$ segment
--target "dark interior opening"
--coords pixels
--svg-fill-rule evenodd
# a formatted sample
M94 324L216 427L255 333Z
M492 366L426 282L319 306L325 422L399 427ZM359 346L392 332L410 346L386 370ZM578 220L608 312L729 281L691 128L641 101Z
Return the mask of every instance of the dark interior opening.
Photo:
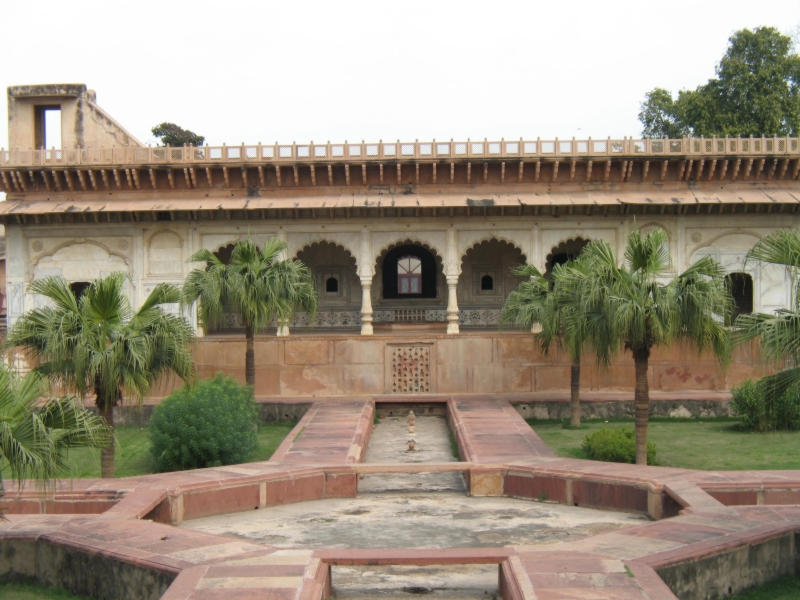
M383 289L383 298L387 299L408 298L436 298L436 292L437 265L434 255L424 247L411 244L395 247L384 256L382 277ZM421 293L415 294L406 293L400 294L398 290L398 259L411 256L420 260L422 269L421 278Z
M480 289L483 291L493 290L494 288L493 278L489 275L484 275L481 279L481 285Z
M337 293L339 290L339 284L338 280L334 277L329 277L325 283L325 289L326 293Z
M90 285L90 282L75 282L70 284L70 288L78 301L83 296Z
M753 296L753 279L749 274L737 272L726 275L726 284L730 291L733 298L734 305L732 317L733 322L740 314L749 314L753 312L754 301Z

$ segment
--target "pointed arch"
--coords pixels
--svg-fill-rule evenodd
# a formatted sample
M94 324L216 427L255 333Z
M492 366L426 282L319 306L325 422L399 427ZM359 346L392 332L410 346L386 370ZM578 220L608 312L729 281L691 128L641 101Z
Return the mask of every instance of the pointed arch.
M361 285L357 270L357 260L351 251L343 245L330 240L321 240L309 243L296 253L296 259L304 263L312 274L320 308L360 309L361 297Z
M458 249L459 253L459 258L462 263L468 252L480 244L494 240L506 243L518 249L522 254L525 261L531 260L532 249L530 247L530 240L531 236L529 230L476 231L462 231L459 231L459 245Z
M544 275L548 278L553 268L556 264L561 264L577 257L581 251L591 240L580 236L575 236L563 240L553 247L546 256L545 265L545 271Z

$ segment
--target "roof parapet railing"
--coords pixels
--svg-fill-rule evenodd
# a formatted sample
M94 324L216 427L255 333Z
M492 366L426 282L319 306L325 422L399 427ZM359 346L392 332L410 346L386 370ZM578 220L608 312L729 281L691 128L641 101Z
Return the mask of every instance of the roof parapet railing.
M575 158L718 156L800 156L800 137L784 137L645 139L624 138L553 140L502 140L430 141L362 142L290 144L273 144L205 146L180 146L89 148L0 149L0 167L35 167L100 166L171 165L231 163L250 163L257 164L353 162L358 163L415 160L505 159L509 160Z

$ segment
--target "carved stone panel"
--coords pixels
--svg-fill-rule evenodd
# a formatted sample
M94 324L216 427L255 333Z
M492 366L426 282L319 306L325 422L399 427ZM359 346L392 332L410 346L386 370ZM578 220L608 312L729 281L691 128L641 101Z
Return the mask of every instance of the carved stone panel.
M391 363L387 365L389 378L389 392L400 394L429 393L433 391L431 384L432 380L433 360L432 346L428 344L412 344L408 345L392 345L388 347L387 357Z

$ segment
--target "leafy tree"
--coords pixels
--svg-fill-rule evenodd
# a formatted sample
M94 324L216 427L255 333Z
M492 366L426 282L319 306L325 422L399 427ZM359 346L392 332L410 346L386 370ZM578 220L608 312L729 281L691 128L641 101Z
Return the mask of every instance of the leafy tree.
M284 259L283 254L286 250L286 244L276 238L269 238L261 251L251 239L238 241L234 246L229 263L225 264L218 256L208 250L199 250L188 261L204 263L206 267L193 269L187 277L183 290L182 301L185 306L198 302L198 312L201 324L207 331L220 326L225 309L234 309L244 325L246 342L245 364L246 382L255 388L254 336L256 332L268 326L274 316L280 324L288 322L296 310L303 310L315 315L317 305L317 297L311 272L301 261Z
M206 138L197 134L189 130L186 130L173 123L164 122L152 128L151 132L155 137L160 139L162 145L176 147L187 145L194 146L202 146Z
M716 68L716 77L692 90L681 90L675 100L669 91L659 88L647 93L641 107L639 118L643 125L643 135L647 137L718 136L774 136L797 135L800 130L800 56L794 52L793 40L772 27L759 27L753 30L745 29L735 32L729 40L728 49Z
M501 323L512 323L530 330L537 324L542 328L535 337L543 352L547 354L551 346L566 347L571 359L571 375L570 396L571 426L580 427L580 389L581 357L588 333L585 319L580 317L584 305L580 293L582 284L581 275L588 276L587 263L578 259L554 266L550 281L533 265L523 265L512 270L513 274L530 278L519 284L517 289L509 294L501 313ZM564 275L573 270L569 278Z
M189 344L194 339L192 330L184 318L167 313L161 306L180 302L180 290L173 285L158 284L136 312L132 309L123 288L126 277L123 273L113 273L92 282L81 297L77 298L68 281L60 277L49 277L34 281L29 288L32 293L41 295L49 301L48 306L32 310L21 317L10 330L5 346L25 348L39 366L35 369L57 382L84 395L94 393L99 413L113 429L113 408L127 396L141 402L162 377L173 374L187 381L195 370ZM114 477L114 446L108 446L101 451L101 471L103 477Z
M793 294L788 308L778 310L773 314L754 313L740 315L735 321L736 331L734 339L738 344L754 339L758 339L761 357L767 362L777 365L789 364L793 365L761 380L767 393L778 397L794 384L800 382L800 320L800 298L798 294L800 282L800 231L781 229L763 237L748 254L747 260L756 260L764 264L781 266L787 269L793 281Z
M113 443L113 432L98 415L86 409L73 397L52 398L39 408L40 400L49 394L46 378L34 371L21 378L5 366L0 366L0 463L22 487L27 479L33 479L45 487L66 470L65 457L69 449L80 447L105 448ZM0 498L4 491L2 473L0 469Z
M635 419L637 464L646 464L649 405L649 357L653 347L668 345L675 341L683 341L699 351L711 351L724 366L730 358L730 335L724 324L732 309L732 300L724 281L724 270L710 257L703 258L665 284L662 279L670 275L671 263L667 246L667 235L662 229L656 229L644 236L636 230L627 237L624 266L620 267L612 247L608 242L601 240L590 242L582 251L581 258L589 261L590 277L577 277L572 285L582 297L586 307L581 315L585 320L599 364L608 365L612 356L621 349L631 352L635 367Z

